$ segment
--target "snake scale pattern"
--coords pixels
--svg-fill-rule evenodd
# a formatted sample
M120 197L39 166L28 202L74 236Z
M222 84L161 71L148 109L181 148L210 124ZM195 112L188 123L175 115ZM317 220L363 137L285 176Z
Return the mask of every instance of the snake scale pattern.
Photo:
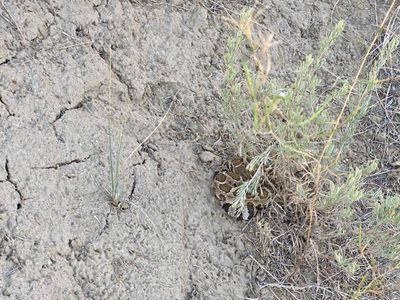
M246 194L245 209L241 215L237 216L232 211L232 205L235 201L237 196L237 188L244 183L250 180L256 172L254 171L250 171L246 168L250 160L247 158L236 156L231 159L224 162L218 170L216 171L213 182L213 190L216 196L220 201L223 208L232 216L236 216L240 219L248 220L256 214L258 210L264 207L268 204L268 199L270 199L270 189L268 188L268 184L265 180L261 180L256 195Z

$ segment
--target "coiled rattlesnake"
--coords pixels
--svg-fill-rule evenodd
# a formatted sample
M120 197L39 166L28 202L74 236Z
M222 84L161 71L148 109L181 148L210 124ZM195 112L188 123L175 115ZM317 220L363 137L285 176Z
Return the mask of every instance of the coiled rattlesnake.
M240 219L248 220L256 214L256 210L267 205L270 198L270 189L267 182L262 179L259 184L256 195L246 194L245 207L239 216L232 207L237 197L238 187L252 178L256 171L249 171L246 167L250 161L249 159L235 155L232 159L225 161L215 174L213 182L213 188L215 195L221 202L222 207L232 216L236 216Z

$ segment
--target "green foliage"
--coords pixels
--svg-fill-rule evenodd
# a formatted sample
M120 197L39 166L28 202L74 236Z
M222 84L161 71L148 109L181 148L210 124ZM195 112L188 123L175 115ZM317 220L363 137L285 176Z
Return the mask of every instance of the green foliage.
M360 267L357 262L351 259L344 257L339 251L335 251L334 254L335 259L339 265L345 269L350 275L354 275L360 268Z
M118 204L120 196L119 185L120 174L121 156L122 142L122 138L123 126L121 129L116 146L117 149L112 149L115 147L113 138L113 134L111 130L111 125L109 125L108 140L109 154L108 158L109 166L109 174L110 186L109 195L114 205Z
M361 119L368 111L370 95L379 84L378 74L399 44L399 39L395 37L383 43L378 56L368 71L365 79L360 79L358 73L353 83L337 78L329 92L321 92L321 75L326 68L326 58L329 51L344 30L344 22L340 21L322 43L317 55L308 55L300 65L296 77L291 84L268 79L268 52L270 45L254 33L251 20L251 11L246 11L237 26L241 29L228 43L228 49L224 59L227 67L226 84L223 95L225 113L233 123L240 150L244 149L253 158L248 166L249 170L255 171L254 176L237 189L237 198L233 206L239 214L244 207L247 194L255 195L262 178L266 176L265 169L276 170L281 174L282 189L293 199L298 199L298 206L307 205L309 235L306 239L310 239L314 216L318 214L316 227L324 228L326 235L346 238L347 242L337 246L342 251L334 251L324 254L331 257L346 271L350 277L357 275L366 260L373 264L376 258L387 258L394 261L399 260L400 250L400 195L386 196L379 192L366 192L363 188L364 179L377 168L377 162L373 162L365 167L350 169L342 162L342 152L352 144L355 131ZM369 278L368 272L359 276L359 284L355 291L356 296L381 281ZM362 219L355 209L360 202L370 209ZM300 178L296 175L300 169L305 175Z
M366 240L375 256L386 258L393 261L400 260L400 195L386 196L386 197L379 191L371 195L375 196L371 200L373 206L372 213L370 220L370 227L367 232L366 236Z
M363 169L357 168L353 171L347 174L347 179L340 183L336 181L328 180L329 184L329 187L327 187L327 193L321 196L317 204L318 208L325 211L335 209L340 211L350 207L354 202L361 200L365 196L362 187L362 180L371 173L376 170L378 162L374 161L364 168Z
M119 185L120 181L121 163L122 139L123 135L123 129L127 120L126 118L124 121L116 142L112 130L112 125L111 123L112 115L108 115L108 148L109 152L108 154L109 176L109 187L105 189L105 191L110 202L114 206L123 209L124 207L124 203L120 201L120 189ZM113 100L111 87L112 77L112 58L111 45L109 51L109 67L108 80L109 78L108 87L108 100L110 104ZM115 146L115 142L117 143Z
M377 224L383 224L387 223L396 226L400 227L400 195L397 195L385 197L380 193L378 197L379 201L376 202L373 211L373 215Z

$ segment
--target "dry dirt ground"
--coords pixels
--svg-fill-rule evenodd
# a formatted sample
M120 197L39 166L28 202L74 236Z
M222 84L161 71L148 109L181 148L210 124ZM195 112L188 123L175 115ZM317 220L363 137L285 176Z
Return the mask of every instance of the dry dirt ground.
M248 233L251 225L230 219L219 206L210 189L214 169L226 155L235 151L229 136L229 125L222 117L220 96L224 73L223 55L227 39L235 29L225 18L236 18L242 7L254 5L251 1L113 0L5 0L0 3L0 297L15 299L244 299L249 296L258 299L275 299L276 295L261 287L267 274L255 263L258 251ZM349 25L329 59L330 71L345 76L353 74L388 1L345 0L341 1L296 1L264 0L260 26L275 33L276 45L273 50L273 76L292 79L300 59L318 48L322 38L339 19L344 19ZM108 187L108 131L110 127L115 141L122 136L121 198L130 204L129 210L121 211L110 205L104 189ZM108 95L110 50L111 46L111 102ZM160 122L161 124L150 138L145 139ZM138 145L139 149L126 159Z

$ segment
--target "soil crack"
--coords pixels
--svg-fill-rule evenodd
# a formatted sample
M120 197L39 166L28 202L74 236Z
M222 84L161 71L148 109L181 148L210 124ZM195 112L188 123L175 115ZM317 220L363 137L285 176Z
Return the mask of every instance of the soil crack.
M130 194L128 198L131 201L132 200L135 192L136 186L136 180L135 173L131 174L133 175L133 178L131 190Z
M91 99L90 98L86 98L81 101L74 106L70 108L62 108L58 114L57 114L55 118L51 123L52 124L53 124L63 117L66 112L69 111L79 109L83 107L84 107L85 104L91 101Z
M111 209L107 214L105 218L105 222L104 225L97 234L95 240L96 241L98 241L104 233L109 227L109 217L111 213Z
M126 80L123 76L120 71L118 71L111 63L111 71L114 76L115 76L116 80L126 87L128 94L129 98L132 100L134 99L134 95L133 91L134 89L130 83L129 84L129 80ZM100 58L104 60L108 65L109 63L109 53L108 53L102 48L103 49L98 49L95 47L91 47L99 54ZM112 45L111 48L113 47Z
M5 59L4 60L3 62L0 62L0 66L3 65L7 64L8 63L17 56L13 56L13 57Z
M56 138L58 138L56 139L62 143L64 143L65 142L61 135L58 132L54 123L50 124L52 125L52 128Z
M76 164L85 162L93 155L88 155L88 156L81 159L79 159L79 158L67 161L57 163L53 165L42 167L35 167L32 169L58 169L61 167L73 164Z
M7 118L11 116L15 116L15 113L12 113L9 108L9 105L5 102L4 101L1 96L0 94L0 102L5 108L8 114Z
M11 174L9 165L9 161L6 157L5 164L5 170L7 175L6 180L8 182L14 187L15 192L19 195L20 201L21 202L25 200L24 195L23 197L22 193L18 187L17 183L13 180Z

